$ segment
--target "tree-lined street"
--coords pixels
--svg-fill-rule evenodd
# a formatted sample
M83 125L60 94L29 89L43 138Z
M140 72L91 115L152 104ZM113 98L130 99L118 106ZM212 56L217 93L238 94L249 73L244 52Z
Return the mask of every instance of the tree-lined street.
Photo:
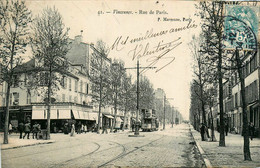
M28 167L29 164L32 167L109 167L113 166L118 167L124 167L128 166L139 167L145 166L154 167L201 167L203 162L201 159L197 149L193 143L189 143L193 141L188 125L174 125L174 128L170 128L170 125L167 125L167 130L152 132L139 132L146 137L128 137L128 135L134 133L126 131L118 133L102 134L89 133L77 135L76 137L72 137L62 134L53 134L52 136L56 143L40 145L4 150L2 152L2 167Z

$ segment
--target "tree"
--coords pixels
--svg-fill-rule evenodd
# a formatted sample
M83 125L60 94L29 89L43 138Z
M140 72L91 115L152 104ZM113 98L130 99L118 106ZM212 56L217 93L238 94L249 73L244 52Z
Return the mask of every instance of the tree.
M92 99L93 103L97 103L99 104L98 117L98 125L97 132L99 135L100 131L101 122L100 124L101 107L104 107L109 104L109 94L110 80L109 82L111 60L107 58L108 54L108 48L105 43L101 40L99 40L96 45L96 49L94 48L93 47L94 51L90 62L91 70L89 75L92 83L91 87L92 93Z
M141 76L141 79L139 85L139 89L140 87L139 92L140 90L139 97L140 99L139 100L140 104L139 102L140 109L152 109L154 104L154 89L152 84L149 79L145 76Z
M8 144L9 115L9 108L10 90L13 83L14 68L21 64L22 61L21 56L25 51L26 46L28 42L29 29L28 28L31 21L31 13L25 5L25 1L15 0L10 0L12 1L6 0L7 1L2 0L0 3L0 62L0 79L1 84L4 80L7 84L6 101L6 107L4 133L4 144Z
M114 118L112 127L111 132L112 132L116 125L117 116L117 112L118 106L122 106L122 76L123 76L125 72L124 65L123 61L114 59L112 64L110 74L110 81L111 87L109 87L109 92L112 102L112 103L114 107Z
M204 93L205 91L205 83L207 82L208 78L208 73L211 71L206 71L206 65L204 64L203 55L204 54L200 53L200 45L202 45L198 42L203 39L199 38L196 38L195 36L192 37L192 41L188 44L190 45L190 49L192 53L195 64L194 65L194 73L195 75L194 84L198 85L199 90L198 91L198 92L195 91L194 93L198 95L199 100L201 101L202 119L202 123L207 124L206 119L206 113L205 109L206 101Z
M126 122L126 118L127 112L132 111L134 111L136 108L136 102L134 94L135 92L134 88L131 82L131 76L128 76L125 72L122 77L122 92L121 96L122 102L123 103L122 106L123 107L122 110L124 110L124 122L122 130L126 129L125 128Z
M205 39L205 43L201 45L201 52L206 53L209 55L209 59L211 60L211 64L212 66L216 66L218 78L219 96L219 101L220 123L220 135L219 146L225 146L224 124L224 120L223 97L223 64L225 64L223 52L224 52L223 37L223 31L224 17L223 12L224 10L223 5L224 7L224 2L220 1L214 1L212 2L200 2L198 7L200 10L200 15L203 23L202 26L202 30L203 36Z
M192 126L193 125L195 130L199 131L199 126L201 122L200 123L201 107L201 102L199 97L198 96L199 86L194 82L196 81L192 81L190 89L191 96L190 111L190 121L192 122Z
M44 77L40 79L44 86L46 99L47 109L47 139L50 139L50 115L52 100L52 96L59 87L61 83L62 74L66 73L67 71L68 64L67 60L66 55L69 49L68 44L69 46L68 39L68 33L69 29L65 27L62 17L55 7L51 8L48 7L42 11L41 16L38 15L35 19L32 27L33 33L31 37L32 47L34 58L37 62L37 72L38 72L44 75ZM41 87L39 83L36 84Z

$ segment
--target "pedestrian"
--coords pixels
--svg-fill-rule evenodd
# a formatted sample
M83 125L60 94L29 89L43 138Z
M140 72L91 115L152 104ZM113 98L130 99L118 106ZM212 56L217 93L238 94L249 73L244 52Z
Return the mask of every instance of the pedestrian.
M64 134L68 134L69 132L69 125L67 121L64 125L64 131L63 129L64 133Z
M135 122L133 120L132 125L132 132L136 131L135 130Z
M71 126L71 131L70 136L75 136L75 126L73 122Z
M201 124L200 131L201 136L201 140L204 141L205 141L205 136L204 138L205 134L205 126L202 122Z
M82 124L81 127L81 133L85 132L84 131L84 124Z
M79 134L81 133L81 122L79 122L76 127L76 131L78 135Z
M228 135L228 125L229 124L225 123L225 131L227 137Z
M102 134L104 134L105 131L107 135L108 133L107 128L107 124L105 124L104 123L103 128Z
M20 139L22 139L22 135L24 131L24 123L22 122L20 122L18 126L18 130L20 134Z
M210 138L208 128L204 123L206 136L208 138Z
M9 132L10 136L13 130L13 127L11 123L9 123Z
M253 138L255 130L254 124L251 122L249 126L249 131L250 139L253 140Z
M87 124L85 124L84 127L84 133L88 132L87 131Z
M33 131L32 129L33 135L33 140L35 136L36 139L38 139L38 136L37 135L39 131L39 126L37 122L35 122L35 124L33 126Z
M29 121L26 121L28 122L24 125L24 129L25 135L24 133L23 140L27 134L27 138L28 140L30 135L28 134L30 134L31 126Z

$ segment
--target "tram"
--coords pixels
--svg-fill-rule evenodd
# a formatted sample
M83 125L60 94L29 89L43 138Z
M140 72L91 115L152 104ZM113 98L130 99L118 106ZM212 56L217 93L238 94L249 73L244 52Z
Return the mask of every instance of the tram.
M151 109L147 110L148 109L142 109L142 113L141 118L142 116L141 123L141 127L142 131L157 131L159 126L159 122L155 114L155 110Z

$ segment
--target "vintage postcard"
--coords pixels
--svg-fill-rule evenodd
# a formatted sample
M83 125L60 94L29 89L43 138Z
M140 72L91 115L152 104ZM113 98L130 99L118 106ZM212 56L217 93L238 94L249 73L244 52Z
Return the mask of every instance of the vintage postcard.
M23 167L77 167L260 167L260 84L259 25L260 3L255 1L227 1L155 0L92 1L87 0L0 0L0 112L1 164L2 168Z

